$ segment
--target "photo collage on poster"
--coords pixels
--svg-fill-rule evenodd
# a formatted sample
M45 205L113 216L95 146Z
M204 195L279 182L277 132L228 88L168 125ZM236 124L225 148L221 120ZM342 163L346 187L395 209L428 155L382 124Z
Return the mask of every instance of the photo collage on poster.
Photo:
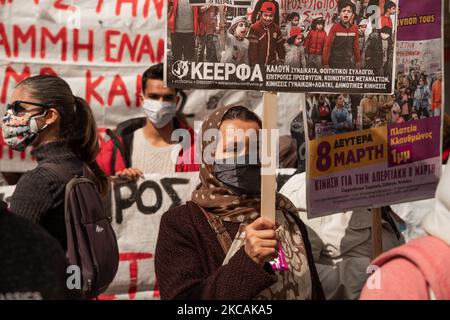
M167 62L167 84L173 87L206 89L210 88L297 92L366 93L393 94L395 44L398 6L396 0L326 0L304 1L270 0L238 1L228 0L170 0L168 7Z

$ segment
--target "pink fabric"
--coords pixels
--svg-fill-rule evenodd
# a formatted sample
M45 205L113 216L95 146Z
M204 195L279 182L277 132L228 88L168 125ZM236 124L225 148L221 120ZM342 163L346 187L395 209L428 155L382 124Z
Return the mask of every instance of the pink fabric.
M281 242L279 242L278 245L278 256L274 261L270 262L271 266L274 271L284 271L289 270L289 266L286 261L285 256L285 254L281 244Z
M450 300L450 246L443 241L435 237L427 236L412 241L404 245L391 250L383 254L375 260L372 264L379 266L381 268L369 278L361 294L361 300L384 300L388 299L415 300L430 300L429 287L433 292L437 300ZM375 284L378 276L379 278L379 288L370 288L370 284Z

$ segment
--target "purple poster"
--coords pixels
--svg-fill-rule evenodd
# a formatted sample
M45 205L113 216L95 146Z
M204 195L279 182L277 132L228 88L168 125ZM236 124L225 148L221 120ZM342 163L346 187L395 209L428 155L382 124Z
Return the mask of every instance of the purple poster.
M307 210L310 218L357 208L381 207L387 205L424 199L433 198L441 172L441 132L443 97L444 88L442 79L443 57L442 24L442 4L440 0L419 1L401 0L399 4L399 12L396 51L396 78L394 95L377 96L373 94L359 95L337 94L306 94L305 108L308 112L305 123L308 127L307 192Z

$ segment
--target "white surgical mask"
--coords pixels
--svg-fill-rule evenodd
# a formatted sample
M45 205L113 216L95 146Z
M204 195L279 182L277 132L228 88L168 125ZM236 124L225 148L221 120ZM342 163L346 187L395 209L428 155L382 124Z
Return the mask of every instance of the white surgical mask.
M384 40L388 39L390 36L389 34L381 33L381 38Z
M153 124L157 128L161 128L168 124L174 117L176 112L177 106L175 102L165 102L167 101L162 102L158 100L148 99L144 99L143 108L148 118Z

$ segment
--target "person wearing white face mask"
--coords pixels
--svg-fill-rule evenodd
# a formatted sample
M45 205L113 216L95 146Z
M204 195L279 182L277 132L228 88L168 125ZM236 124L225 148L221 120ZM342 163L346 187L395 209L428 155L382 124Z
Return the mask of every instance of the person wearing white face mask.
M164 64L159 64L151 67L145 71L142 77L143 94L141 98L141 104L146 117L133 118L119 124L114 132L108 130L111 139L102 145L97 161L105 173L112 176L125 176L136 179L146 173L165 173L199 171L199 165L195 162L194 131L185 124L176 114L183 101L184 93L174 88L165 87L163 80ZM177 129L186 129L186 137L190 138L190 147L183 150L179 144L172 141L172 133ZM177 160L173 159L173 153L178 153Z

